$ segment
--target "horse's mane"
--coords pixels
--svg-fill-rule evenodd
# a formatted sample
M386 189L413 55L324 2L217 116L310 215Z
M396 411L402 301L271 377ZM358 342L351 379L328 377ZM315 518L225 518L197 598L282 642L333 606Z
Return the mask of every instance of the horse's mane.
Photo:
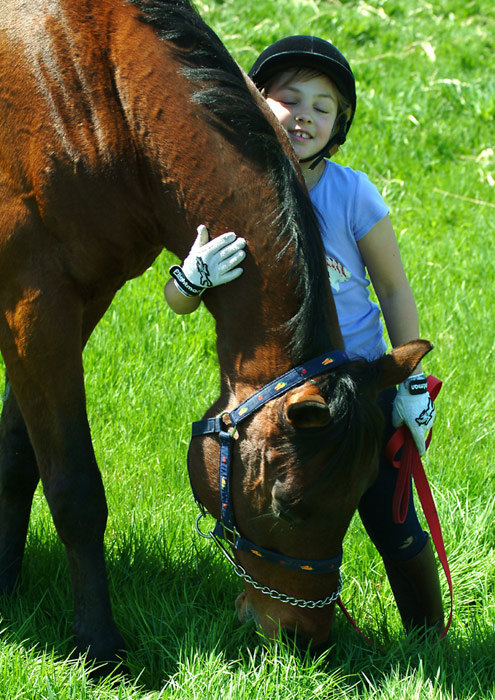
M328 292L322 245L318 222L308 195L300 183L292 163L282 149L274 129L252 97L242 72L211 28L204 22L188 0L128 0L138 7L142 14L142 20L150 24L161 38L173 44L184 74L196 87L192 100L205 107L211 123L248 159L253 160L267 172L278 191L280 206L274 217L278 226L283 255L289 247L295 251L293 268L300 305L298 312L289 322L288 327L292 340L291 347L292 361L297 364L330 348L330 339L328 335L328 310L324 301Z

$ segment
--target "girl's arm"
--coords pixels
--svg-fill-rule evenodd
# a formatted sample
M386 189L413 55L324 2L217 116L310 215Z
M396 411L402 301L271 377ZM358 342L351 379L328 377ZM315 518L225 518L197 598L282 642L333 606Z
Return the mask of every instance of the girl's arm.
M388 214L374 226L358 243L361 254L380 304L391 343L394 347L419 337L418 314L413 294L403 268L397 240ZM427 383L419 364L413 376L400 384L392 409L392 421L395 428L403 424L409 428L420 455L425 452L425 439L433 424L435 413L434 405L427 391Z
M419 326L417 309L413 294L404 270L397 240L390 218L387 214L362 238L358 242L359 249L380 305L391 344L395 347L411 340L419 338ZM421 364L414 373L422 372Z
M201 301L201 296L188 297L183 294L177 287L173 278L170 278L165 285L164 291L165 299L170 308L177 314L187 314L191 313L197 309Z

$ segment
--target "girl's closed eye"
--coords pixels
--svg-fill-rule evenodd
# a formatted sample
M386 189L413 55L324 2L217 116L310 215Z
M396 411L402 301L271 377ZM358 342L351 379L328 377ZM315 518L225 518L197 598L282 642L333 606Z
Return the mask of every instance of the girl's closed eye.
M282 104L293 105L297 103L297 99L294 95L285 93L281 93L283 94L276 95L276 94L272 96L273 98L274 99L278 101Z

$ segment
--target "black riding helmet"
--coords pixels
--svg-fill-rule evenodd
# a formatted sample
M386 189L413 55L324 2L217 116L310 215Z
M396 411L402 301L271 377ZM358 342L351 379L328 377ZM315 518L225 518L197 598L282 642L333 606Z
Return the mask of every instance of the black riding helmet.
M356 101L355 80L349 64L341 52L329 42L317 37L306 35L297 35L281 39L269 46L262 52L249 71L249 76L260 91L274 75L292 67L311 68L328 76L351 105L351 112L349 117L342 116L326 146L319 152L309 158L302 159L303 162L315 159L311 166L312 169L325 157L329 156L330 149L336 144L340 145L344 143L352 122L356 107Z

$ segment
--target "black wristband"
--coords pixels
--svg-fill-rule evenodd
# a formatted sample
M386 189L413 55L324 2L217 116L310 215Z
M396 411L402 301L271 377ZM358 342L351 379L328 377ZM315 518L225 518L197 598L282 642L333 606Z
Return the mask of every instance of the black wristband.
M181 292L186 296L191 297L195 297L200 295L204 290L203 288L194 284L188 280L182 269L179 265L174 265L169 268L170 274L175 280Z
M407 389L410 395L418 395L423 394L427 392L427 378L422 374L421 376L409 378L406 382Z

